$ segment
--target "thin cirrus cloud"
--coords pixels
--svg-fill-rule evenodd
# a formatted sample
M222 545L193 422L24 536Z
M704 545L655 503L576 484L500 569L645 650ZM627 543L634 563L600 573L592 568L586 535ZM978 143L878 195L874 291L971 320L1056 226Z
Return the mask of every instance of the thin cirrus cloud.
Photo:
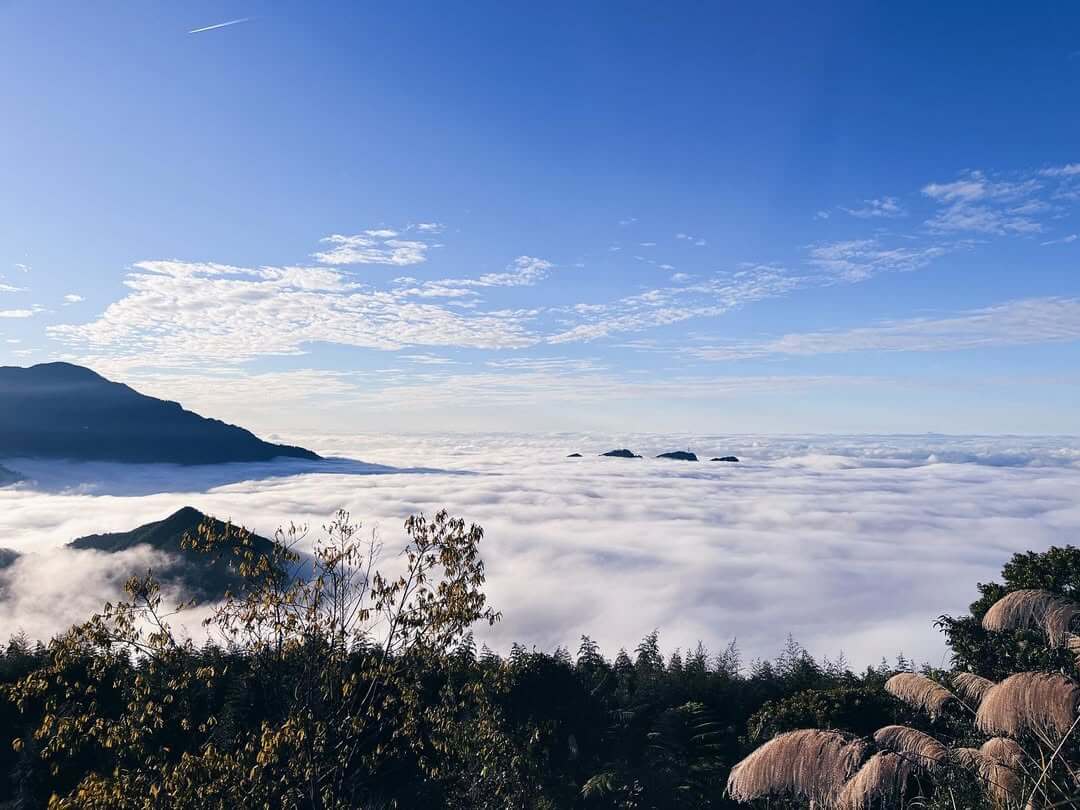
M1066 244L1070 244L1080 239L1080 235L1073 233L1057 239L1048 240L1040 243L1041 246L1048 246Z
M735 273L719 274L694 284L655 289L618 299L610 303L578 304L568 309L582 322L572 327L549 335L545 342L556 344L583 342L675 324L696 318L716 317L750 303L787 294L805 284L805 279L782 268L766 265L744 267Z
M239 18L218 23L208 25L189 30L187 34L198 34L221 29L245 23L252 21L252 18Z
M458 361L443 356L427 354L405 354L398 356L402 359L420 365L440 366L447 365L457 365Z
M546 342L553 344L584 342L676 324L693 319L716 317L755 302L786 296L798 290L832 284L861 282L881 273L918 270L950 250L946 245L886 247L874 238L817 244L809 247L807 262L813 272L800 272L768 264L746 265L731 273L719 273L691 284L687 275L671 278L676 286L651 290L607 303L579 304L569 309L582 322L546 337Z
M916 318L884 322L856 329L788 334L771 340L689 348L684 352L701 360L723 361L780 355L805 356L865 351L928 352L1071 342L1080 340L1080 299L1051 297L1018 300L938 318Z

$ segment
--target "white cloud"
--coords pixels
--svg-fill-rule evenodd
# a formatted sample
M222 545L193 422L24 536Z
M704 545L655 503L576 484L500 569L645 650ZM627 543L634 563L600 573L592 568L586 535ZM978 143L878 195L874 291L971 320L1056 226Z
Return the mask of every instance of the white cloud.
M1080 176L1080 163L1073 163L1055 167L1048 168L1040 171L1041 175L1047 177L1069 177Z
M17 287L3 283L0 283L0 293L13 293L24 292L27 291L23 288Z
M896 197L886 197L864 200L861 206L854 208L842 208L846 213L859 218L895 218L904 216L906 212L900 205Z
M382 264L400 266L418 264L426 261L426 254L431 246L426 242L421 241L400 239L397 230L383 228L367 230L355 235L334 234L324 238L322 242L332 245L331 249L313 254L313 258L320 263L330 265L371 264Z
M65 304L72 304L81 302L85 300L81 295L75 294L66 294L64 297Z
M9 319L23 319L32 317L36 312L38 310L30 309L9 309L7 310L0 310L0 318Z
M413 346L454 346L495 349L531 345L537 341L526 329L527 314L478 313L465 315L417 299L407 290L376 291L357 284L340 271L321 268L276 267L246 268L215 264L172 261L139 262L124 283L131 291L90 324L49 326L48 334L77 350L105 359L142 359L144 365L181 366L202 363L236 364L263 355L301 355L309 344L320 342L387 350Z
M773 655L790 632L817 655L843 652L858 666L900 651L942 665L945 643L931 623L941 613L961 613L977 595L976 582L992 580L1014 552L1070 542L1080 529L1074 495L1080 482L1080 448L1074 439L1042 438L672 436L584 434L535 437L502 434L453 436L288 436L329 455L354 456L407 471L365 475L362 487L354 474L289 475L289 465L251 467L248 481L238 468L231 483L207 477L207 470L39 463L27 472L42 482L43 492L19 487L0 490L0 534L20 550L40 553L13 578L30 601L0 613L0 638L22 625L38 634L60 629L116 593L115 566L51 549L89 532L127 530L188 504L266 534L291 520L319 527L339 507L378 529L390 555L397 551L405 515L445 508L485 527L486 592L505 618L484 640L505 651L513 640L548 649L588 634L598 639L609 656L658 627L666 651L703 641L715 650L736 636L746 657ZM651 455L688 446L704 458L734 453L742 464L664 462ZM595 454L625 445L647 457L633 462L595 458ZM103 481L97 489L63 491L63 482L81 480L88 471ZM151 494L154 480L183 493ZM407 472L418 467L447 470L450 474ZM565 459L574 450L586 458Z
M914 248L902 247L886 248L875 239L859 239L812 245L809 249L809 264L845 281L860 281L882 272L918 270L946 253L948 249L939 245Z
M478 295L478 290L482 288L534 286L546 278L553 266L550 262L539 258L527 256L519 256L508 266L504 272L484 274L476 278L449 278L419 283L416 279L396 279L395 281L409 281L413 286L394 290L397 294L428 298L459 298Z
M925 195L933 199L946 202L971 201L983 198L986 194L986 185L984 177L979 173L973 173L969 179L959 180L948 183L931 183L924 186L922 190Z
M879 239L850 239L809 245L804 265L791 271L768 265L741 265L736 272L689 273L645 256L636 257L666 272L666 286L629 293L624 285L614 298L576 302L562 289L545 289L543 297L509 291L542 284L556 269L549 260L519 255L503 271L435 279L416 273L377 285L361 284L341 267L346 264L371 263L403 266L423 263L435 245L428 237L444 229L439 222L421 222L400 229L382 227L325 238L327 249L315 254L319 267L273 266L254 268L173 260L138 262L125 280L129 292L90 323L55 325L46 330L75 356L94 361L165 368L238 364L263 356L304 354L321 343L385 350L449 347L495 350L587 341L679 324L692 319L714 318L748 304L789 294L800 289L863 281L880 273L916 270L970 241L916 238L890 245ZM1005 180L970 171L951 183L933 183L923 187L925 197L940 208L930 225L934 229L1023 233L1041 229L1039 218L1056 210L1036 193L1049 179ZM882 196L848 210L856 216L887 217L904 213L896 197ZM682 231L674 238L695 245L705 245L705 239ZM29 317L31 310L6 310L6 317ZM499 299L500 310L489 309L487 298Z
M500 273L485 274L474 280L462 282L471 286L532 286L547 277L549 271L553 265L548 261L534 257L526 256L518 256L506 272Z
M972 232L996 235L1038 233L1044 227L1033 215L1050 210L1050 205L1031 196L1041 189L1041 185L1034 177L1014 181L994 180L981 171L972 171L955 181L947 183L931 183L923 187L923 194L944 207L926 223L932 230L942 232Z
M1080 298L1034 298L1019 300L939 318L917 318L884 322L870 326L846 330L790 334L771 340L687 349L686 353L701 359L714 360L744 359L772 355L793 355L802 356L863 351L901 351L912 352L945 351L1080 341Z
M1015 234L1028 234L1041 232L1043 226L1022 213L996 210L987 206L977 206L954 204L927 222L932 229L945 232L952 231L969 231L994 235Z
M684 233L679 232L675 236L676 239L692 242L696 246L704 246L708 244L705 239Z

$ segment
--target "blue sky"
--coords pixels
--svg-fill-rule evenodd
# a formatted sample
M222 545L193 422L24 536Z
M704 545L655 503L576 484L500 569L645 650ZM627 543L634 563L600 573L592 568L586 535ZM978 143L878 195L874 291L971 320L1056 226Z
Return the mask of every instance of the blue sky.
M1080 432L1080 220L1080 11L1065 4L982 3L977 14L959 4L787 4L459 4L141 3L81 4L5 0L0 13L0 364L72 359L159 395L263 429L978 432Z

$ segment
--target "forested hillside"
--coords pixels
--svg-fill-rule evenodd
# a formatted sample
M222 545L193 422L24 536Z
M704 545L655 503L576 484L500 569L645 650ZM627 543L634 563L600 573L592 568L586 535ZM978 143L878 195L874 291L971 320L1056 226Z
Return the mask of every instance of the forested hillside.
M483 596L482 530L444 514L408 520L406 556L385 561L394 573L380 573L377 549L361 539L344 513L315 544L313 578L293 578L298 536L280 533L272 550L227 538L247 585L209 620L216 641L199 647L175 637L152 577L132 579L129 602L113 605L48 645L17 636L0 656L0 722L11 742L0 750L0 807L105 807L696 808L735 806L734 798L791 806L966 807L1021 804L1034 785L1036 806L1070 805L1067 762L1075 762L1075 685L1050 724L1029 724L1021 711L1010 728L992 733L972 718L978 702L954 680L961 671L990 686L1019 671L1053 672L1065 684L1078 675L1066 635L1074 615L1066 600L1080 592L1080 551L1071 547L1018 556L1005 567L1003 584L984 585L970 617L942 618L956 672L912 671L912 663L897 659L855 674L841 661L816 661L792 639L774 661L742 661L735 643L723 650L662 650L660 635L650 631L634 650L602 651L586 636L571 650L538 651L516 646L504 657L476 644L472 630L500 618ZM1032 762L1003 765L988 779L989 754L940 754L942 769L920 761L909 742L920 733L946 751L975 751L993 736L1043 760L1045 775ZM834 741L850 767L834 785L812 771ZM1018 612L992 608L1006 593L1037 593L1055 594ZM192 550L221 551L213 523L186 540ZM837 793L874 762L876 781L862 777L863 794ZM731 768L756 750L737 776ZM798 745L819 745L811 759ZM884 780L880 765L896 766Z

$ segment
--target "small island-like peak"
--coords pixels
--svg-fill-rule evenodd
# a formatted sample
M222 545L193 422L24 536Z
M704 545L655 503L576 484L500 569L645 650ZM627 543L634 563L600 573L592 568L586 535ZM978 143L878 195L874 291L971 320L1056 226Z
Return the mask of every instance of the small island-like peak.
M663 453L658 455L657 458L686 461L698 461L698 458L695 453L688 451L674 451Z

